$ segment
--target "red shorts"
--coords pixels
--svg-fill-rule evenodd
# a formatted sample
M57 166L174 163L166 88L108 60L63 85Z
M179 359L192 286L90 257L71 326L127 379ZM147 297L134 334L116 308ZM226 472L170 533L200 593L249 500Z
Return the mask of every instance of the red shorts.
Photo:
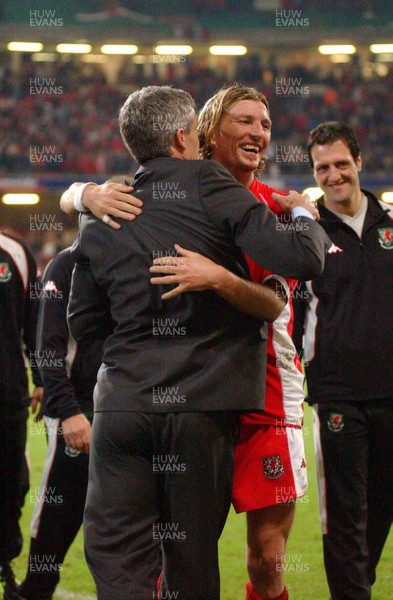
M271 425L253 425L241 423L240 430L240 439L235 448L235 457L232 496L232 502L237 513L258 509L295 500L305 494L307 490L307 473L302 432L301 428L289 427L279 427Z

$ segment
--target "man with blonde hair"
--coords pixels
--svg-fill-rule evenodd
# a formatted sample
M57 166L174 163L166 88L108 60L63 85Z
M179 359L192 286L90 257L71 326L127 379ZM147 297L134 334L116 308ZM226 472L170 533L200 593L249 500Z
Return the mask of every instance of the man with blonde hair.
M287 301L279 317L268 325L268 345L265 408L264 412L243 414L240 418L240 439L235 451L235 465L233 487L233 502L237 512L247 511L247 565L250 581L247 585L247 600L270 599L286 600L289 596L284 584L284 565L287 540L294 519L296 499L304 495L307 489L307 474L302 434L303 414L303 374L291 337L293 325L292 295L297 283L294 279L280 277L247 259L253 281L274 287L279 295ZM257 179L264 168L266 157L265 153L271 137L271 125L268 103L265 96L256 90L238 84L218 91L205 105L200 112L198 129L202 158L215 159L228 168L234 177L250 189L259 201L266 203L283 221L283 228L288 220L277 201L277 192Z

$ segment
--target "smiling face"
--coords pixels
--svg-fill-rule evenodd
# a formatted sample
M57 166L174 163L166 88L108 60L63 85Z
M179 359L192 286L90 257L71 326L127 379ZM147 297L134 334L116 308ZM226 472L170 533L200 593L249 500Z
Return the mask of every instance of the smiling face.
M268 109L262 102L251 100L241 100L233 105L223 116L217 129L212 135L210 143L212 148L211 158L219 162L228 169L237 180L247 186L251 184L254 176L254 172L258 167L270 140L271 134L271 122Z
M319 145L315 144L311 149L311 154L314 165L313 170L315 179L318 185L323 191L325 196L324 201L326 207L337 212L354 215L360 207L362 196L359 179L362 163L360 154L356 161L353 157L346 141L340 139L328 144Z

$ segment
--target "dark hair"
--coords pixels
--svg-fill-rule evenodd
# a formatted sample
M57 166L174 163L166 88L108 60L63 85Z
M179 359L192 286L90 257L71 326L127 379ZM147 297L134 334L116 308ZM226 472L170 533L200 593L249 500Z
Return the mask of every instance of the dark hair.
M125 144L134 158L141 164L153 158L170 156L174 137L178 129L183 129L188 132L192 121L195 104L193 99L187 92L167 86L149 86L132 93L128 98L120 110L119 119L120 131Z
M307 150L311 166L313 169L313 160L311 154L312 147L317 144L322 145L331 144L336 141L340 140L345 141L348 146L355 163L360 155L360 148L352 128L344 123L337 121L329 121L319 125L311 131L307 143Z

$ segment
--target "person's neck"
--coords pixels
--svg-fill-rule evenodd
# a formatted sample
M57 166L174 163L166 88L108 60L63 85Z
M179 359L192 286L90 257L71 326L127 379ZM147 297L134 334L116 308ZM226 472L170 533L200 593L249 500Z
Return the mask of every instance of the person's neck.
M359 210L363 200L363 192L359 189L353 197L344 202L339 203L326 201L325 197L324 202L325 207L337 213L347 215L353 217Z
M235 170L231 170L230 172L237 181L248 188L249 187L250 187L254 179L254 173L252 172L239 170L239 171Z
M177 149L172 146L171 149L170 157L173 158L177 158L183 160L187 159L186 158L184 154L184 152L181 152Z

